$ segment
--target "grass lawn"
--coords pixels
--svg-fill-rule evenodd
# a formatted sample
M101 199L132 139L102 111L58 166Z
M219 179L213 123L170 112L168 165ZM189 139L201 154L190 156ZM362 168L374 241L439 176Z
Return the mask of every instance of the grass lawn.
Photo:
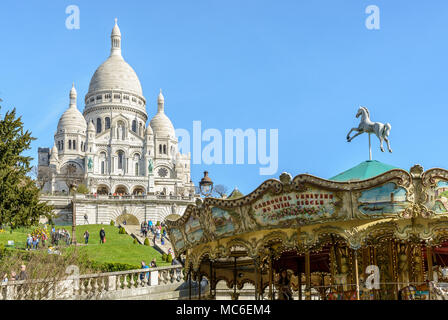
M155 258L158 266L162 266L169 265L169 263L162 261L162 256L158 251L151 247L133 243L133 239L130 235L118 233L118 227L107 225L85 225L76 227L76 239L79 244L84 243L83 235L86 229L90 232L89 245L77 246L81 251L85 251L90 259L102 263L106 262L115 263L113 262L130 264L139 267L142 260L149 265L152 259ZM27 234L31 232L32 228L15 229L11 234L9 230L0 233L0 244L7 245L8 240L14 240L16 248L25 248ZM99 230L104 227L106 234L106 243L100 245ZM56 226L56 228L64 228L71 233L71 226L66 226L60 227Z
M131 264L138 266L140 266L140 262L143 260L149 265L152 259L156 257L157 265L160 266L169 265L169 263L162 261L162 255L152 247L133 243L133 239L130 235L124 234L118 234L118 227L107 225L83 225L76 227L76 238L78 243L84 243L83 235L86 229L90 232L89 244L85 246L81 246L80 249L86 251L90 259L100 262L115 262ZM106 244L100 244L99 232L103 226L106 233Z
M11 234L9 230L3 231L5 232L0 232L0 244L7 245L9 240L13 240L15 244L15 247L20 248L25 248L26 246L26 241L27 235L33 230L29 228L20 228L15 230L14 230Z

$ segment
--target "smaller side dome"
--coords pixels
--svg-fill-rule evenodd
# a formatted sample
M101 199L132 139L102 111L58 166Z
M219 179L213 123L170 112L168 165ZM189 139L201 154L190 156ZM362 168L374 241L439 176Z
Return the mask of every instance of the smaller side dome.
M157 113L150 122L150 125L155 135L159 137L164 137L169 136L175 138L175 130L173 125L171 121L164 112L164 97L161 90L158 97L158 111Z
M148 125L146 129L146 136L148 136L153 135L153 131L150 125Z
M68 131L76 133L80 133L85 134L86 128L87 127L85 119L81 112L78 109L76 105L77 104L76 99L77 95L76 90L73 83L70 93L69 98L70 96L70 102L69 107L63 114L59 120L57 128L57 133L61 133L63 131Z

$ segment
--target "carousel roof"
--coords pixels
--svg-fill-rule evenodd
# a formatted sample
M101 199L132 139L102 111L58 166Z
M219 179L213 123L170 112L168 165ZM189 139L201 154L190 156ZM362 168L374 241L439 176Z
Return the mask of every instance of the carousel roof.
M230 199L235 199L240 198L244 196L239 190L236 186L233 191L232 191L227 199L232 200Z
M383 163L376 160L368 160L363 162L362 162L356 166L341 173L329 179L329 180L345 182L350 181L358 181L368 179L377 176L386 172L394 169L398 169L398 167Z

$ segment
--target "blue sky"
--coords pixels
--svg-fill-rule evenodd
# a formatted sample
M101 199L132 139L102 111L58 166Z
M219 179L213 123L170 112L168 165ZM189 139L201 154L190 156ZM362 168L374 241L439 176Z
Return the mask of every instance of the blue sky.
M163 1L13 1L3 0L0 4L0 28L2 44L0 54L0 96L3 100L1 113L15 106L36 139L29 154L36 157L38 146L51 146L59 117L68 106L68 92L74 80L78 91L78 109L83 110L83 99L94 71L109 55L110 34L114 18L118 18L122 34L123 55L139 76L147 102L147 111L151 118L155 113L158 90L162 87L165 97L165 109L175 127L191 130L193 120L201 120L203 129L263 128L279 130L279 166L277 174L270 176L259 176L259 165L192 165L192 179L197 183L202 176L202 171L208 170L215 183L225 184L231 189L236 185L244 193L249 193L265 179L279 176L283 170L292 174L307 173L328 178L368 159L367 136L361 135L349 144L344 139L350 128L359 125L355 115L359 105L368 106L373 121L388 122L392 125L390 136L393 153L380 153L376 138L372 140L374 159L406 169L417 163L428 169L432 167L448 167L448 150L445 146L447 110L448 40L448 2L358 0L268 1L258 0L236 1L231 0ZM372 3L380 8L380 30L368 30L365 26L365 8ZM65 8L72 3L80 7L80 30L67 30Z

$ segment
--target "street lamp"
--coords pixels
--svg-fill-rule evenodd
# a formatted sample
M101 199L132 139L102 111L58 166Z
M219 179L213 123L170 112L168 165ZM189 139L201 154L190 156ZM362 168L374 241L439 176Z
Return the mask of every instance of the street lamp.
M208 171L204 171L204 176L199 183L201 194L206 197L210 196L213 190L213 182L208 175Z

